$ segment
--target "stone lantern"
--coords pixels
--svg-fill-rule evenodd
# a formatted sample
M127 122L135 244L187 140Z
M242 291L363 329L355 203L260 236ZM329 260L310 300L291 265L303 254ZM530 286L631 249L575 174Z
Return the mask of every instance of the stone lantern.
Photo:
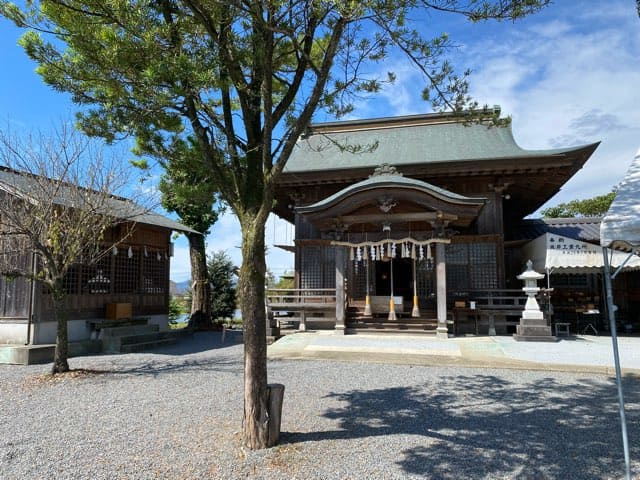
M520 324L517 327L517 332L514 336L517 341L555 341L556 339L551 332L551 327L547 325L543 312L541 311L535 296L541 290L537 285L538 280L544 278L544 275L533 270L533 265L531 259L527 263L527 270L516 278L524 282L523 290L528 297L520 320Z

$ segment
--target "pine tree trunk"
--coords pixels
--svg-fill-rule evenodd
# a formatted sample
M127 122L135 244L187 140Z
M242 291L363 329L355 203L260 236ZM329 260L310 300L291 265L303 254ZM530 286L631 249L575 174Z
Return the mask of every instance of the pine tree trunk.
M210 299L210 287L207 269L205 242L205 236L190 232L187 236L189 241L189 245L191 268L191 276L192 280L191 289L192 296L191 313L188 327L197 330L207 329L212 325Z
M242 245L243 260L238 287L243 322L244 336L244 399L243 444L250 449L260 449L269 447L269 423L271 418L268 409L266 338L265 291L264 283L266 270L264 232L264 223L258 220L245 218L242 227L243 238Z
M68 372L70 369L68 362L68 330L67 319L64 302L64 295L61 291L61 286L51 292L55 317L57 322L56 343L54 356L54 360L52 368L52 374Z

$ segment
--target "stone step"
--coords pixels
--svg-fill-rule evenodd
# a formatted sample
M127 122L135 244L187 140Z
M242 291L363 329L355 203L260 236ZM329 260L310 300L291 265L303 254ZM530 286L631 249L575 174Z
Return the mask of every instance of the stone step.
M177 337L169 337L167 338L161 338L151 341L135 343L121 345L120 349L120 353L134 353L153 349L165 346L174 345L177 341Z
M390 328L378 329L363 328L357 327L356 328L350 327L345 328L345 333L350 334L367 335L367 334L371 335L383 333L385 335L389 334L390 335L434 335L435 337L436 332L435 328L433 329L417 329L413 328L401 329Z
M545 318L539 319L534 319L526 318L525 320L524 318L524 322L527 326L540 327L547 327L547 321Z
M412 330L419 331L435 331L437 325L437 321L426 323L425 322L419 323L407 323L403 321L391 322L365 322L359 321L357 322L348 322L346 327L361 330L389 331L393 330L404 331Z
M121 337L138 335L147 334L151 334L159 332L159 325L155 324L150 324L146 325L134 325L113 327L103 328L101 332L101 338L114 337Z
M159 332L135 335L115 337L107 337L102 339L102 349L104 353L122 353L134 351L138 351L151 348L155 345L160 346L166 344L174 343L179 337L168 331L163 332Z
M402 315L404 316L397 316L397 320L393 321L388 320L387 316L378 317L358 316L348 317L347 323L356 322L376 324L385 323L399 323L419 325L424 324L436 324L438 320L434 317L412 317Z

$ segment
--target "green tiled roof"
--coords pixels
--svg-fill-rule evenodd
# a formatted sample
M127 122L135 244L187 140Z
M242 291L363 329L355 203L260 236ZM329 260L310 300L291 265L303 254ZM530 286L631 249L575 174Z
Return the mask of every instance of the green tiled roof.
M383 163L388 163L398 166L403 165L485 160L540 157L571 153L583 149L585 146L544 150L525 150L516 144L510 127L499 127L476 124L465 125L440 115L403 116L410 124L399 122L384 123L387 119L375 121L338 122L320 125L308 136L299 140L285 168L285 172L303 172L374 167ZM353 152L360 149L360 153Z

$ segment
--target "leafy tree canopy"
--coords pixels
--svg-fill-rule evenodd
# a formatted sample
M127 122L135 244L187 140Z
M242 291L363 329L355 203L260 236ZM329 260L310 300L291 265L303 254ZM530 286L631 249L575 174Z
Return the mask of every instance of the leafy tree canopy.
M561 203L556 206L541 210L542 217L553 218L591 217L604 216L608 210L616 195L615 190L607 194L581 200L575 200L565 203Z
M266 336L264 301L265 258L264 225L273 205L275 185L295 145L319 109L339 117L352 111L356 98L378 92L386 82L395 81L394 73L375 74L389 57L403 55L424 75L423 97L436 109L465 110L487 117L468 96L468 71L458 75L446 57L453 45L446 34L428 32L428 27L438 28L436 13L459 14L474 22L488 19L513 20L542 9L550 0L166 0L140 1L104 0L52 0L30 1L24 10L5 0L0 0L0 13L29 30L20 40L28 55L39 64L38 70L46 82L59 90L70 92L74 101L83 107L78 119L83 131L112 141L127 135L135 136L138 153L162 159L173 159L186 150L198 156L212 183L213 188L238 217L242 231L242 264L238 286L243 316L245 348L245 401L242 442L251 449L270 445L267 405ZM411 16L421 15L421 32L412 27Z
M232 317L236 307L236 297L234 277L237 273L237 268L233 263L231 259L225 251L217 251L208 257L207 265L212 286L211 291L211 314L213 319Z

